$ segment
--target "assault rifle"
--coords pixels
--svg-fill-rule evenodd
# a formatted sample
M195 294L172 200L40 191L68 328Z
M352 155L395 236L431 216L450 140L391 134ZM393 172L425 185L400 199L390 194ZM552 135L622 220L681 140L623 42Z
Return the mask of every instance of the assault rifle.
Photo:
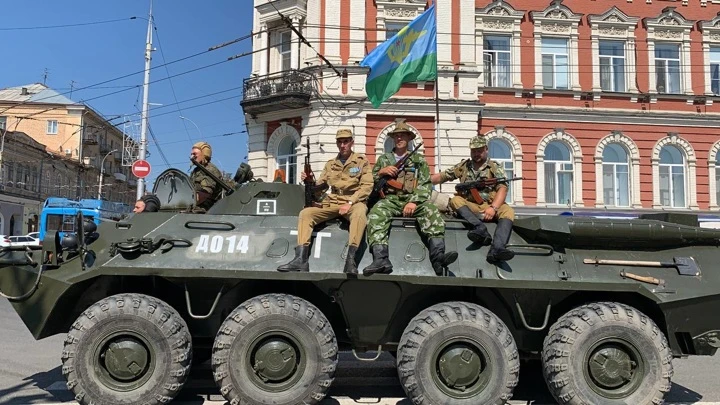
M483 177L478 180L460 183L455 186L456 192L465 195L469 192L477 204L482 204L483 200L478 190L488 187L492 187L498 184L508 184L509 182L523 179L522 177L506 178L491 178Z
M306 140L307 153L305 157L304 166L304 172L306 176L304 180L305 202L304 207L318 207L322 206L315 200L316 193L326 190L328 187L326 183L320 186L316 186L316 180L310 164L310 142L309 137Z
M374 185L373 189L369 197L368 202L370 206L372 205L380 199L385 197L385 191L388 186L397 190L402 189L403 185L394 178L387 176L381 176ZM404 170L408 161L412 155L416 153L422 145L420 142L412 151L404 156L399 160L398 160L394 166L400 171Z
M211 172L204 166L193 159L190 159L192 163L196 167L205 174L209 176L212 180L216 182L218 186L225 190L227 196L232 194L235 189L226 183L226 182L219 178Z

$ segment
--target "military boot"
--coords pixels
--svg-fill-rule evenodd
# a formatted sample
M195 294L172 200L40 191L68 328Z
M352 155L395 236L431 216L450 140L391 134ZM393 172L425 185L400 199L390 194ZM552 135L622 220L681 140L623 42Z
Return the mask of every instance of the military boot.
M371 247L371 251L373 258L373 262L369 265L363 269L363 275L368 276L378 273L383 274L388 274L392 273L393 266L389 260L389 251L387 245L375 245Z
M445 243L444 238L433 238L429 240L430 259L436 275L441 276L445 274L448 265L456 261L458 257L458 253L453 251L445 253Z
M506 247L511 235L513 224L512 220L506 219L499 219L495 232L492 244L487 256L487 260L490 262L508 261L512 259L515 255L513 251L507 249Z
M308 257L309 259L310 246L300 245L295 247L295 256L293 260L286 264L280 266L276 269L282 272L299 271L308 272L309 270Z
M345 262L344 273L351 274L358 274L357 264L355 260L355 256L358 248L355 246L350 245L348 248L346 260Z
M456 210L457 214L470 223L474 228L467 233L467 236L472 242L479 243L483 246L487 246L491 244L492 238L483 222L478 218L476 214L471 211L469 207L463 206Z

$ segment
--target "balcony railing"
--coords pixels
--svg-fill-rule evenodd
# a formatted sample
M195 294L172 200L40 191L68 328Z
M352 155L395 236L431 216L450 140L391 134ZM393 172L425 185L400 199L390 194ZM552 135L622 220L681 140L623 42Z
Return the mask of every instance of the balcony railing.
M245 113L253 115L287 109L303 108L309 106L309 102L314 90L313 76L306 72L293 70L276 73L266 76L248 78L244 80L244 93L241 105Z

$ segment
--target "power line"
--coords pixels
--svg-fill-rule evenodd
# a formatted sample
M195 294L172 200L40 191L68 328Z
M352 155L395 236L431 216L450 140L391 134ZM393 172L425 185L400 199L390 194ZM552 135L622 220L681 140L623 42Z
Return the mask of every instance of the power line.
M159 48L161 56L165 65L165 69L168 79L171 90L179 115L182 116L183 114L180 108L179 104L173 83L170 79L170 73L165 60L163 48L161 44L157 27L153 20L153 25ZM188 129L185 120L181 119L189 142L192 144L192 140ZM151 131L152 136L154 140L154 135ZM167 160L165 159L165 160L167 164ZM163 157L164 160L164 154Z
M76 92L97 87L109 83L140 74L144 73L145 69L109 79L90 85L73 89L72 91ZM193 54L159 65L153 66L150 70L156 69L164 66L168 66L177 63L208 53L226 46L226 45L210 47L209 49ZM55 97L56 95L49 96L37 99L24 101L6 108L0 112L1 114L11 109L30 103L35 103ZM238 42L252 37L253 33L251 33L235 40L232 43ZM70 91L58 94L61 95L66 95L70 93ZM247 56L242 54L237 56L238 57ZM140 86L132 86L133 89ZM255 34L261 33L266 31L261 31ZM111 93L107 95L117 94L115 93ZM271 48L267 47L264 50Z
M30 30L49 29L61 28L65 28L96 25L105 24L123 21L127 21L132 20L138 18L133 16L133 17L119 19L99 21L82 23L66 24L60 25L42 26L22 27L10 27L0 28L0 31Z

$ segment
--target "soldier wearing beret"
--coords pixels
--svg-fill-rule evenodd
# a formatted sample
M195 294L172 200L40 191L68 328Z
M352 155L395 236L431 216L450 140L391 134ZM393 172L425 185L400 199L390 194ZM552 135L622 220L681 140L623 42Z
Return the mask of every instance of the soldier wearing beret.
M190 177L196 192L196 201L195 212L205 212L220 199L222 188L209 176L196 167L194 167ZM192 146L190 159L198 163L206 168L218 178L222 178L221 172L214 164L210 162L212 155L212 148L207 142L198 142Z
M449 203L450 208L472 225L473 229L468 232L468 237L471 241L479 243L484 246L492 245L486 258L491 262L507 261L514 257L514 253L506 248L512 231L512 226L515 215L514 210L505 203L508 189L506 184L499 183L494 186L478 190L483 201L475 201L471 194L454 196ZM431 179L433 184L437 184L458 179L463 182L480 180L482 178L505 178L504 168L498 162L488 159L488 148L486 138L479 136L474 136L470 142L470 159L463 160L459 163L443 172L432 175ZM487 222L497 220L497 226L493 237L491 237L483 221Z
M306 207L300 213L298 219L298 234L297 241L298 245L295 249L295 258L287 264L278 267L277 271L310 271L308 262L312 232L314 226L341 216L347 219L350 223L348 249L344 272L350 274L357 274L357 264L355 258L358 247L361 242L367 222L367 210L366 201L372 190L373 184L373 179L370 165L365 155L353 152L352 148L354 143L352 130L347 129L340 129L336 134L336 143L339 152L336 157L327 162L320 176L316 182L316 186L329 185L329 192L322 201L322 207ZM305 173L301 172L301 179L305 180Z

